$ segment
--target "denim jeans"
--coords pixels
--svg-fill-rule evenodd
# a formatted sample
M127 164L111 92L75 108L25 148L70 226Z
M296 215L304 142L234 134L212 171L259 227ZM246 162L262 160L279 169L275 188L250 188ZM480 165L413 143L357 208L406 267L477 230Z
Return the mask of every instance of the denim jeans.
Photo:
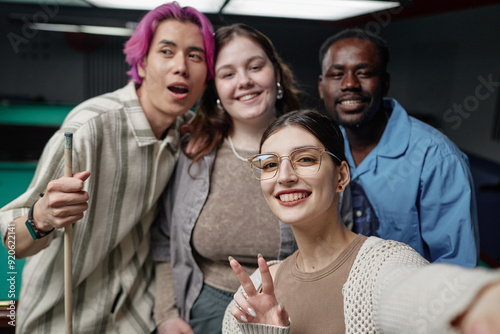
M191 310L190 319L189 323L193 330L197 334L217 334L221 333L224 314L227 307L233 298L234 293L218 289L214 287L204 284L200 294L196 300Z

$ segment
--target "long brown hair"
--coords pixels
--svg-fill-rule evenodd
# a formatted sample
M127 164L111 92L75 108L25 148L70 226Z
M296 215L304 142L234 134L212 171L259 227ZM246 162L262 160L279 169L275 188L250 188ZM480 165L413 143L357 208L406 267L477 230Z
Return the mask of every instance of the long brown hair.
M282 60L277 53L270 39L262 33L254 28L241 23L219 28L215 34L215 53L214 64L217 62L218 54L223 47L236 37L241 36L246 37L261 47L274 66L275 71L281 78L280 82L283 92L283 98L276 100L275 105L277 113L277 117L287 112L300 109L299 96L300 92L296 87L296 81L291 70ZM216 101L218 96L213 78L207 82L207 86L200 99L199 104L196 110L196 115L192 122L191 135L193 139L200 138L204 138L204 144L199 148L197 153L192 157L194 162L221 145L224 139L228 135L232 125L232 120L228 113L217 108Z

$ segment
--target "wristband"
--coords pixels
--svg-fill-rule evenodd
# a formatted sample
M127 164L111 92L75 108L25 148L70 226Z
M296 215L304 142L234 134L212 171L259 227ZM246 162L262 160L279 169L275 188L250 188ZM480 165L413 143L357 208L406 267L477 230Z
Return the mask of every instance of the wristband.
M34 240L40 239L50 234L54 229L54 228L47 232L42 232L38 229L34 223L33 218L33 213L34 205L35 205L37 201L36 200L30 208L28 214L28 219L25 224L33 239Z

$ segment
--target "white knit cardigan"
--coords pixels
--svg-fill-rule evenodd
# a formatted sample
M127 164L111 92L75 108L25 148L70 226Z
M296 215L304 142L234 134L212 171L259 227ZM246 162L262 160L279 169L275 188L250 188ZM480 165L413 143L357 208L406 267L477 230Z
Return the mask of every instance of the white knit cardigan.
M450 326L450 322L466 308L480 289L491 281L500 281L500 271L480 269L468 269L452 265L436 264L431 265L409 246L395 241L385 240L375 237L369 237L360 248L343 289L345 328L346 333L458 333ZM293 323L293 318L290 326L284 327L256 324L239 324L229 311L234 302L233 300L226 310L223 322L223 334L288 334ZM261 286L260 272L256 270L250 277L258 291ZM269 264L278 263L272 260ZM243 291L241 286L238 291Z

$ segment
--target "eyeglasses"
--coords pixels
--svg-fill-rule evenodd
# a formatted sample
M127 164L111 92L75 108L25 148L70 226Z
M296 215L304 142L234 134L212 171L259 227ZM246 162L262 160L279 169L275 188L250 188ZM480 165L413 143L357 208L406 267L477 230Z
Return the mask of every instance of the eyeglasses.
M297 174L302 175L312 175L317 173L320 169L323 153L327 153L336 159L340 163L341 161L338 157L328 151L324 148L318 147L305 147L303 148L295 149L287 156L279 156L276 154L270 153L259 154L247 159L249 160L254 176L259 180L265 180L274 178L277 174L279 170L281 161L286 158L290 160L292 167Z

